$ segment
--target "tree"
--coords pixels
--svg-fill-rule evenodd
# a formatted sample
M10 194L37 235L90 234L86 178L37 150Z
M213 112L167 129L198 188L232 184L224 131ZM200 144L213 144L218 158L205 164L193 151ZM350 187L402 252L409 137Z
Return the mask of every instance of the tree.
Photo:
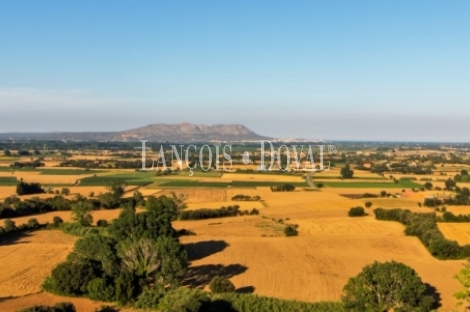
M119 261L117 256L116 245L116 241L110 237L97 234L92 234L84 237L77 241L72 252L68 257L68 260L81 262L90 260L99 263L100 267L108 276L113 276L118 274L118 265Z
M235 287L233 283L227 278L219 276L215 276L211 281L209 285L209 287L212 293L224 293L235 292Z
M455 297L459 300L458 304L461 305L465 302L469 305L465 308L470 308L470 259L467 259L467 263L465 264L464 268L460 270L458 274L454 276L462 286L463 288L462 290L454 294Z
M70 194L70 189L65 187L61 189L61 194L66 196Z
M284 234L287 236L297 236L298 234L298 232L295 226L291 225L287 225L289 226L286 226L284 230Z
M63 221L59 216L54 216L53 219L53 226L55 227L59 227L60 225L61 223L62 225Z
M4 228L6 232L8 232L16 230L16 225L14 221L10 219L5 219L4 222Z
M432 190L433 186L434 185L430 182L426 182L424 185L424 188L427 190Z
M22 181L17 185L16 192L19 195L24 195L35 194L44 193L44 191L42 188L40 183L27 183Z
M343 179L352 179L354 174L354 171L350 169L350 167L348 163L346 166L341 169L340 173Z
M40 226L40 225L37 219L35 218L30 218L27 223L27 226L32 229L37 228Z
M4 156L10 157L11 155L11 151L7 149L5 149L4 152Z
M466 169L462 169L461 172L462 177L463 176L468 175L468 170Z
M452 190L456 185L456 182L450 178L446 180L445 185L448 190Z
M46 281L44 287L47 290L57 294L72 295L84 295L87 291L87 284L92 280L97 277L95 270L89 262L74 262L68 261L60 264L52 270L51 276Z
M71 205L71 207L72 219L78 222L80 225L85 226L89 226L92 224L93 220L91 213L93 209L93 207L91 203L87 201L80 200L75 203Z
M348 311L430 311L435 300L433 297L426 294L427 290L426 286L421 279L413 269L403 264L394 261L382 263L376 261L372 264L364 267L361 273L355 277L351 278L344 287L342 300L345 306Z
M368 208L370 208L373 204L373 203L369 201L365 203L365 207Z
M365 216L367 215L363 207L357 206L359 207L354 207L349 210L348 215L350 217L354 217Z

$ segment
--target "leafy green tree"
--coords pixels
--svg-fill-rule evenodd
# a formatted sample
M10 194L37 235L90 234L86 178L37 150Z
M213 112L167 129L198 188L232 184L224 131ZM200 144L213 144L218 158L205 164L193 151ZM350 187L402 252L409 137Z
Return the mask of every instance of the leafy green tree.
M430 182L426 182L424 185L424 188L427 190L432 190L433 186L434 185Z
M122 264L126 271L133 272L147 285L154 284L165 286L175 286L179 284L179 280L184 276L187 258L186 252L176 239L168 237L159 237L156 242L146 239L142 239L137 242L131 242L124 250L122 256Z
M445 181L445 185L448 190L452 190L456 185L456 182L450 178Z
M93 207L91 203L87 201L81 200L80 200L75 203L71 205L71 207L72 219L76 221L78 223L83 226L89 226L93 223L93 218L91 214Z
M413 269L401 263L393 261L382 263L376 262L363 268L362 272L357 276L350 279L343 289L343 295L342 300L347 310L360 312L369 311L430 311L434 302L434 298L426 294L426 286L417 274Z
M124 195L125 189L126 184L118 180L113 180L107 187L108 189L113 195L114 196L119 199L120 198Z
M139 281L140 280L138 276L133 273L135 272L130 272L127 270L122 270L118 277L115 281L116 293L116 300L119 304L124 305L134 300L141 292L141 287Z
M113 302L115 299L115 288L113 283L103 278L95 278L88 283L87 286L88 297L93 300L109 302Z
M467 261L463 269L461 269L457 275L455 277L462 286L463 288L462 290L454 294L455 297L459 300L458 305L460 306L464 304L467 304L466 308L469 309L470 307L470 259L467 259Z
M65 187L61 189L61 194L66 196L70 194L70 189L66 187Z
M340 173L342 178L345 179L352 179L354 174L354 171L350 169L350 165L348 163L346 166L341 169Z
M174 290L169 291L161 300L158 307L159 307L158 311L179 312L197 312L208 311L210 307L210 299L207 293L198 289L192 289L181 287Z
M92 234L84 237L77 241L72 252L68 257L69 260L81 262L91 260L98 262L100 264L100 268L109 276L113 276L118 274L118 267L119 261L117 254L116 246L117 242L111 237L97 234Z
M28 228L34 229L39 227L40 225L37 219L35 218L30 218L27 223Z
M4 222L4 228L6 232L8 232L13 231L17 229L16 224L13 220L9 219L5 219Z
M233 283L227 278L219 276L215 276L211 281L209 285L209 287L212 293L226 293L235 292L235 287Z
M369 201L365 203L365 207L368 208L372 207L373 203Z
M468 175L468 170L466 169L462 169L461 171L461 175L464 176Z
M348 215L350 217L356 217L365 216L367 215L363 207L357 206L359 207L354 207L349 210Z
M60 225L61 223L62 225L63 221L59 216L54 216L53 219L53 226L55 227L59 227Z
M52 270L51 276L45 283L43 287L47 290L57 294L70 295L82 295L87 293L87 286L90 281L97 277L95 268L88 262L75 262L67 261L60 264Z

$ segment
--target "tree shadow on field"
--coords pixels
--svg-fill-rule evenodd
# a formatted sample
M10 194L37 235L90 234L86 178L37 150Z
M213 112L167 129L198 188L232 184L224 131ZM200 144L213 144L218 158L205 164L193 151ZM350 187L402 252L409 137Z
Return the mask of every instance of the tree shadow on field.
M441 307L441 296L440 294L435 287L427 283L425 283L426 289L426 295L430 296L434 299L434 303L431 307L431 309L436 310Z
M204 241L200 242L190 243L184 245L188 253L188 260L193 261L202 259L211 255L222 251L230 245L224 241L220 240L212 240L210 241Z
M249 294L254 293L255 289L255 287L253 286L244 286L246 287L241 287L236 289L236 292L242 294Z
M208 284L216 276L222 276L228 278L244 273L248 269L246 266L239 264L231 264L226 266L221 264L216 265L214 264L209 264L205 265L201 265L188 268L185 278L183 282L184 285L189 285L193 287L203 287Z
M32 236L32 231L25 232L23 231L17 231L10 233L0 238L0 246L12 245L17 244L24 244L29 243L29 241L25 241L17 242L21 239L27 237Z

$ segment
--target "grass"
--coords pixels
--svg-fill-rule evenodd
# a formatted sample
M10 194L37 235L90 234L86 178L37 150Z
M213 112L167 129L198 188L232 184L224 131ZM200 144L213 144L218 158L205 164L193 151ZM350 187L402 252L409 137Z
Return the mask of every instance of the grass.
M222 172L221 171L211 170L207 172L205 172L201 170L194 170L193 173L194 174L190 177L209 177L213 178L216 177L220 177L222 176ZM178 173L177 176L189 176L190 173L189 170L185 170L183 171Z
M80 180L79 186L106 186L110 184L114 181L118 181L125 184L133 186L144 186L153 183L154 181L150 179L137 178L125 177L120 177L117 175L110 176L103 176L91 177L85 178Z
M65 169L40 169L36 171L39 171L41 175L77 175L94 174L106 172L106 171L91 170L79 169L69 169L71 170Z
M382 177L355 177L351 180L361 180L380 181L385 181L389 180L389 179ZM333 179L341 179L341 176L317 176L313 175L312 178L312 180L319 180L326 179L324 180Z
M391 182L324 182L325 187L338 188L402 188L400 189L407 188L420 188L423 186L420 184L412 181L406 180L400 180L398 184Z
M240 188L268 187L275 186L281 186L285 184L291 184L297 187L303 187L308 185L304 182L281 182L259 181L234 181L230 182L226 181L216 182L212 181L192 180L175 179L173 180L167 180L159 185L159 187L206 187L223 188L231 186L233 187Z
M212 182L196 180L186 180L180 179L176 180L170 180L163 183L158 186L165 187L206 187L211 188L209 187L218 188L225 188L229 186L231 182Z
M0 185L3 186L16 186L18 183L18 179L17 181L16 177L0 177Z
M296 187L303 187L307 186L307 182L297 182L279 181L275 182L269 181L233 181L232 184L233 187L262 187L281 186L287 184L291 184L295 186Z

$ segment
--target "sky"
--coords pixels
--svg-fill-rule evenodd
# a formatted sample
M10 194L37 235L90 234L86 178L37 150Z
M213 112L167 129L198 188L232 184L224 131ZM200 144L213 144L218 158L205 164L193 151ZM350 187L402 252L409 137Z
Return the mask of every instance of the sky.
M125 130L154 123L172 123L187 122L202 124L241 123L260 134L270 136L333 140L447 141L470 142L470 1L399 0L391 1L238 0L142 1L92 0L68 1L6 0L0 2L0 132L99 131Z

